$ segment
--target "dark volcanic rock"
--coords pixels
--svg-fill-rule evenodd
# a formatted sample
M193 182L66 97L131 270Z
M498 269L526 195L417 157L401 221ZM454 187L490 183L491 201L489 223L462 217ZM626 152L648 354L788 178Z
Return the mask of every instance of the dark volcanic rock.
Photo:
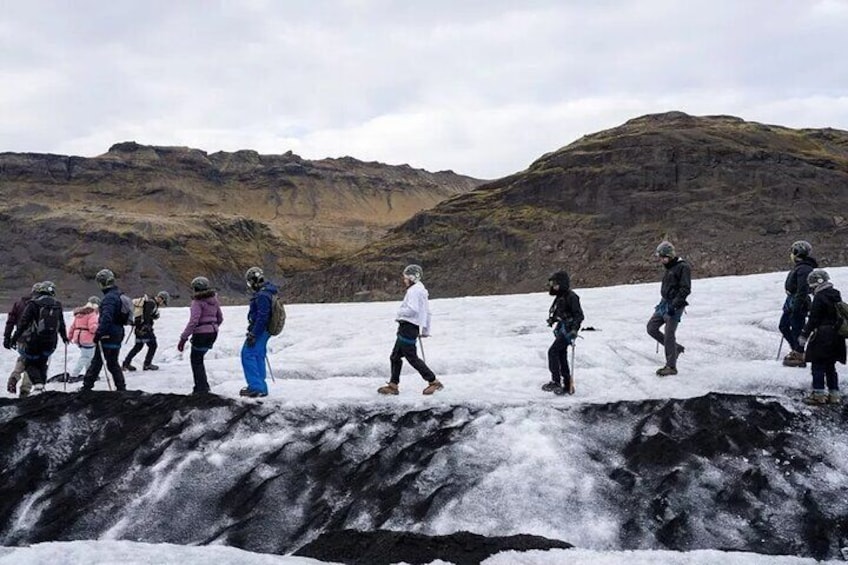
M444 536L428 536L404 532L383 531L365 532L353 530L325 532L319 538L296 551L294 555L353 565L388 565L395 563L426 564L438 559L459 565L477 565L490 556L503 551L520 551L558 549L570 549L573 545L557 540L552 540L538 536L520 535L501 537L487 537L467 532L459 532Z
M807 411L785 400L715 394L684 400L660 400L566 407L538 406L442 406L412 411L392 406L286 407L216 397L107 392L85 394L48 393L21 401L0 398L0 545L111 537L156 543L198 544L221 543L261 552L288 553L313 541L324 558L342 561L356 558L357 547L378 560L400 555L410 563L438 550L459 559L467 547L469 560L498 547L520 548L525 538L497 541L463 533L445 538L421 537L435 534L430 524L450 524L486 537L559 530L570 543L592 538L587 525L607 524L604 545L621 549L716 549L833 558L848 540L848 503L844 479L848 407ZM514 426L537 432L517 447ZM332 533L352 529L363 531L392 530L393 534ZM537 462L526 446L545 445ZM561 460L551 467L550 451Z
M635 118L621 126L587 136L532 163L528 169L453 198L415 216L357 254L316 274L299 274L290 282L291 293L334 301L394 295L398 272L409 261L423 264L431 296L454 296L539 291L550 273L565 267L576 286L597 286L658 280L662 273L651 254L662 238L670 238L692 264L695 277L769 272L786 268L789 245L796 239L809 239L822 265L848 265L848 249L844 246L848 217L848 132L830 129L798 130L749 122L729 116L696 117L677 112Z

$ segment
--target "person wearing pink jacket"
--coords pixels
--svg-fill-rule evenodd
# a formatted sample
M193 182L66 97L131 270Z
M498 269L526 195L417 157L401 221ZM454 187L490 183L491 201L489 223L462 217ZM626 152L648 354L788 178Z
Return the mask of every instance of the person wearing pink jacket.
M210 390L204 363L205 354L211 349L217 337L219 328L224 319L216 293L210 286L209 280L205 277L200 276L194 278L191 283L193 297L190 309L190 318L180 338L177 348L182 353L189 338L191 339L191 350L190 361L194 382L192 394L197 395L208 394Z
M82 380L90 364L95 352L94 336L98 327L100 298L92 295L84 306L77 308L73 311L74 319L68 331L69 340L80 348L80 356L73 371L68 377L75 381Z

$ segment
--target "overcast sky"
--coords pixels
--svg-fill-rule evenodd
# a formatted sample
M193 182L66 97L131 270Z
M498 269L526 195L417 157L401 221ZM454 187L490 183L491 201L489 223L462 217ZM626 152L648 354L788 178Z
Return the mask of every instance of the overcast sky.
M327 0L137 1L123 0L0 0L0 151L39 152L96 156L118 141L194 147L209 151L251 149L273 155L291 150L308 159L344 156L494 178L522 170L538 157L591 133L647 113L680 110L695 114L729 114L756 121L798 127L848 127L848 0L578 0Z

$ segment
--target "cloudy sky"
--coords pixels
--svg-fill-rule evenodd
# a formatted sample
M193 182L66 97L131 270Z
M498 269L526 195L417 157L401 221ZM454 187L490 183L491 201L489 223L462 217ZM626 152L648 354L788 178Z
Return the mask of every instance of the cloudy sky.
M679 109L694 114L732 114L751 120L797 127L832 127L848 130L848 0L365 0L135 0L0 0L0 151L39 152L96 156L118 141L197 147L207 151L250 149L277 154L290 150L309 159L344 156L436 170L448 169L482 178L494 178L525 169L533 160L582 136L648 113Z

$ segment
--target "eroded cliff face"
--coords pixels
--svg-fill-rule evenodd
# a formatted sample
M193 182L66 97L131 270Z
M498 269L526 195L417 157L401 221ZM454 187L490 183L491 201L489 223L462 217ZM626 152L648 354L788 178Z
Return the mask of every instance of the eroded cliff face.
M431 173L409 167L366 163L349 158L308 161L293 154L261 155L253 151L206 153L197 149L144 146L129 142L115 145L106 154L92 158L37 154L0 153L0 217L4 244L0 249L0 261L11 273L2 280L0 292L13 296L37 280L52 279L65 297L91 293L93 273L108 265L135 292L161 287L179 293L195 275L204 274L221 287L225 297L243 301L243 270L254 264L263 265L271 276L320 267L336 255L354 252L419 211L478 186L480 181L449 172Z
M432 297L541 291L550 272L567 268L576 286L598 286L658 280L662 273L651 256L658 242L668 237L691 263L696 277L766 272L786 269L789 244L798 239L810 240L822 265L848 264L848 252L844 244L848 224L848 132L830 129L798 130L755 123L728 116L696 117L677 112L635 118L619 127L593 134L538 159L526 170L455 197L417 215L361 251L317 274L299 274L290 282L290 292L333 301L386 296L406 262L422 263Z
M809 410L788 400L716 394L684 400L657 400L569 406L517 405L440 406L422 410L384 404L285 408L276 403L141 393L64 394L56 392L21 400L0 400L0 544L17 545L54 540L110 538L182 544L222 543L262 552L286 553L333 532L390 530L384 541L403 532L434 536L466 531L485 536L540 535L585 547L694 550L709 548L829 558L848 542L848 505L844 485L848 407ZM350 532L347 537L332 534L311 547L309 554L341 561L352 543L373 544L381 539Z

